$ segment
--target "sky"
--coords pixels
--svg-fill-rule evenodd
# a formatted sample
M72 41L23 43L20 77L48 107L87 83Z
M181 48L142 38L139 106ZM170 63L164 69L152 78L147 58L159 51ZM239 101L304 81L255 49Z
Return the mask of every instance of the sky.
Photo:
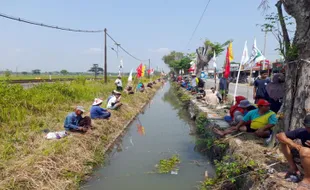
M221 43L233 38L233 50L236 62L240 62L244 43L247 39L250 53L254 37L256 37L258 49L264 50L264 34L256 24L264 23L264 15L257 8L261 0L211 0L202 20L189 46L187 44L208 0L159 0L153 1L147 0L90 0L86 1L78 0L55 0L51 1L33 0L22 1L12 0L0 1L0 13L42 23L77 29L94 30L107 28L109 34L129 52L138 58L145 60L150 59L152 68L163 68L168 71L167 66L162 62L162 57L171 51L194 52L196 48L202 45L205 39ZM71 72L86 72L94 63L103 66L103 53L104 33L76 33L40 27L10 20L0 17L0 70L25 71L29 72L34 69L39 69L43 71L58 71L65 69ZM140 63L119 49L119 59L111 47L116 48L115 43L108 39L107 43L108 49L108 72L117 72L119 63L122 57L125 72L137 67ZM277 43L271 34L267 34L266 57L272 61L280 58L275 50ZM218 66L224 63L225 52L217 58ZM270 13L276 9L271 6Z

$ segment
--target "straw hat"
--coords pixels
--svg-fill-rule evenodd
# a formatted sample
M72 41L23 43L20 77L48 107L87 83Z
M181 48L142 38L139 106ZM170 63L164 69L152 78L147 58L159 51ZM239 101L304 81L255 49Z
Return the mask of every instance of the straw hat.
M92 105L98 105L102 103L103 101L101 99L97 98L96 97Z

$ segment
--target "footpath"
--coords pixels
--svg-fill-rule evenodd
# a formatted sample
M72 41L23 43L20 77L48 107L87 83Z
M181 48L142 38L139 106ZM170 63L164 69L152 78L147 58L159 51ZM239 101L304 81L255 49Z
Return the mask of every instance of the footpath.
M285 172L287 172L288 166L284 157L277 147L272 142L267 146L264 140L257 138L250 134L244 133L238 133L224 137L226 138L218 139L212 131L212 127L222 128L226 128L230 126L221 118L226 114L228 106L222 105L212 108L201 102L192 97L189 93L180 88L176 84L174 87L178 94L182 94L182 98L184 101L184 96L188 96L189 102L187 108L192 118L196 120L196 126L199 136L204 139L205 146L200 146L199 151L206 152L215 165L216 171L216 176L207 176L201 187L202 190L209 189L251 189L260 190L264 189L291 190L296 189L297 185L296 183L289 182L284 179ZM203 123L204 131L202 135L200 130L201 121L206 121Z

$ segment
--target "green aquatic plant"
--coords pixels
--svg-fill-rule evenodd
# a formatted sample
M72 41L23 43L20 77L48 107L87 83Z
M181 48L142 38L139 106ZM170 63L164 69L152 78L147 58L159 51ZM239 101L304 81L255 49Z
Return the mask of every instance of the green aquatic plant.
M170 158L166 159L161 159L158 164L156 170L157 168L157 173L164 174L170 173L172 171L178 170L178 168L177 167L180 162L180 159L178 155L174 155Z

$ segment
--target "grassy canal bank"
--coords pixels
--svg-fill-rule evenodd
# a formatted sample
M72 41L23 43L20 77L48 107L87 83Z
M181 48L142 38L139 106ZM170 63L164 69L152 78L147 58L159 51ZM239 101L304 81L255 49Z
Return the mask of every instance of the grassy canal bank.
M277 147L268 148L264 144L264 140L255 137L248 133L239 133L218 140L210 128L215 127L220 127L212 119L208 118L204 104L193 100L195 98L183 89L179 87L176 83L172 83L172 87L178 97L183 103L184 109L187 109L194 116L196 132L198 139L196 143L196 149L201 152L205 153L213 163L216 171L215 176L207 176L204 181L201 182L200 189L203 190L214 190L219 189L223 190L246 189L255 189L259 190L264 189L296 189L297 184L285 181L283 173L285 173L288 167L284 158ZM219 113L223 113L223 108L216 109L209 108L210 111Z
M141 109L153 96L160 86L159 82L153 89L149 89L144 93L137 93L133 95L124 94L121 99L124 104L120 110L116 111L112 111L112 116L110 120L97 120L93 121L94 129L84 134L72 133L67 137L57 140L46 140L44 130L57 131L64 130L63 126L63 122L67 114L72 111L76 105L83 105L88 111L95 97L107 98L115 87L112 80L106 85L101 81L86 81L83 77L69 83L64 83L42 84L26 90L21 85L10 85L6 83L0 83L0 119L1 123L0 134L0 189L78 189L81 182L86 179L88 174L92 173L93 167L103 162L106 147L123 131L124 127Z

